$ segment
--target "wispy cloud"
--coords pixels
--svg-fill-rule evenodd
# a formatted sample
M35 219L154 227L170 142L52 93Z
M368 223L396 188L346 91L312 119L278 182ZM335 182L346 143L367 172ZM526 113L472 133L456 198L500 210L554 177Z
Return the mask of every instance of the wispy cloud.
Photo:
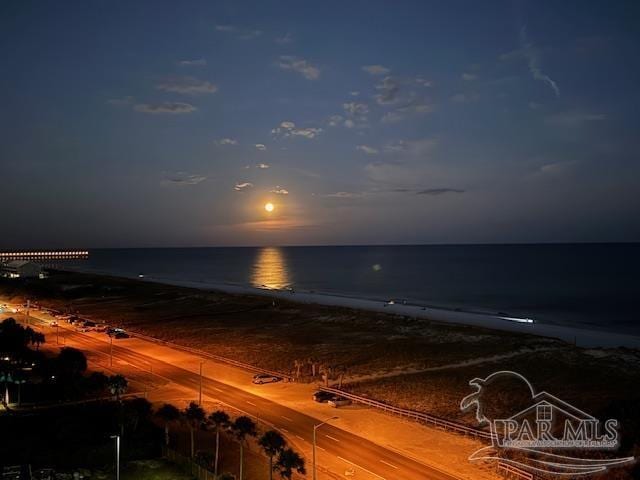
M368 155L375 155L379 153L378 149L365 145L358 145L357 147L356 145L356 150L360 151Z
M219 24L215 26L215 30L222 33L232 34L237 38L243 40L250 40L259 37L263 32L257 29L253 29L231 25L225 25Z
M256 168L261 169L266 169L270 168L270 165L265 163L258 163L256 166Z
M134 100L134 96L126 96L119 98L115 98L107 100L107 103L111 105L120 107L124 106L128 106L132 104Z
M558 98L560 95L560 90L556 82L550 77L542 71L539 51L528 38L525 25L520 29L520 40L522 49L522 53L528 61L529 70L534 79L541 81L549 86Z
M416 192L417 195L430 195L434 196L452 193L460 194L465 192L465 190L452 188L432 188L430 189L421 190Z
M217 93L218 87L210 82L197 79L193 77L179 77L169 79L157 85L157 89L163 91L191 95Z
M290 192L280 186L276 186L275 189L269 191L272 193L278 195L288 195L289 193Z
M238 183L234 186L234 190L240 192L241 192L245 191L254 187L253 183L247 182L241 182L243 183Z
M201 183L207 179L207 177L202 175L192 174L185 172L176 172L172 174L169 174L160 182L164 185L176 185L180 186L195 185Z
M461 78L466 81L472 81L477 79L478 78L476 74L466 72L462 74Z
M391 70L388 68L378 64L375 65L370 65L364 66L363 65L362 70L370 74L371 75L384 75L388 74Z
M280 56L278 65L281 69L293 71L299 73L307 79L310 80L315 80L319 78L320 74L320 69L310 63L306 60L293 56Z
M145 113L154 114L184 114L193 112L198 109L189 103L175 102L161 102L163 103L147 104L137 104L134 106L134 110Z
M219 145L237 145L238 143L239 142L235 139L227 137L226 137L218 140L216 140L216 144Z
M589 123L606 121L608 117L604 114L575 111L570 111L568 112L562 112L549 115L545 120L546 123L552 126L561 127L580 127Z
M198 58L200 59L190 59L179 61L177 65L187 67L194 66L205 66L207 65L207 61L203 58Z
M398 94L400 90L400 86L398 81L392 77L388 76L375 86L375 87L378 92L374 97L379 105L387 105L395 103L397 100Z
M284 121L277 127L270 132L274 135L284 137L291 137L300 136L309 139L313 139L323 131L322 128L313 127L301 128L296 127L295 123L290 121Z
M275 39L275 43L279 44L280 45L285 45L289 44L293 42L293 37L291 33L286 33L285 35L278 37Z
M358 198L363 196L363 192L352 192L338 191L340 192L336 192L325 194L320 194L317 196L328 198L336 198L343 199Z
M266 151L267 149L267 148L264 144L258 143L259 144L255 144L255 148L258 150L262 151Z

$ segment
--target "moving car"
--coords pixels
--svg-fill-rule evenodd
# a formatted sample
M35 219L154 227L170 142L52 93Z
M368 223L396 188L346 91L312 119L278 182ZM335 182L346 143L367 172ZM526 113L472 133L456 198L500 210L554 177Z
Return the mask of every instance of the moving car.
M273 375L267 374L256 374L253 378L252 383L256 384L273 383L278 382L282 380L281 378Z
M321 403L327 403L333 396L334 398L334 394L324 391L320 390L313 393L312 399L316 402Z

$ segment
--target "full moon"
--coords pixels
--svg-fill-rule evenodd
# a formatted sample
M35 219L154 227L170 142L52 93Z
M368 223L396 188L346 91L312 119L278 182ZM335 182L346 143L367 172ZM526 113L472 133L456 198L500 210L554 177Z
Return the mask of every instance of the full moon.
M267 203L264 205L264 209L268 212L272 212L274 209L275 208L273 204L271 203Z

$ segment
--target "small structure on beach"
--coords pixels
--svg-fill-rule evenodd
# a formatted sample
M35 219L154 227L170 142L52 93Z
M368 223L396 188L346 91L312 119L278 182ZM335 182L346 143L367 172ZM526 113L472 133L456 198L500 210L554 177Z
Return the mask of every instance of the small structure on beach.
M33 262L25 260L14 260L1 265L0 273L3 277L10 278L43 278L43 271L41 266Z

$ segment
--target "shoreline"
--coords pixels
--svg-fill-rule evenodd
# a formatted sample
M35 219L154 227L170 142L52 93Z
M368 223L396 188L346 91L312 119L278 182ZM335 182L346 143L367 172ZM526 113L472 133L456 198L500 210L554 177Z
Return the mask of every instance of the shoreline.
M77 269L59 269L66 272L109 276L131 280L226 293L231 294L254 295L290 301L305 304L350 308L350 309L404 316L448 324L464 325L514 333L519 333L562 340L578 347L591 348L614 348L621 347L640 349L640 337L626 334L535 322L529 319L507 317L497 313L485 313L458 309L410 304L389 304L382 301L315 292L288 291L239 285L172 279L146 276L142 278L136 276Z

